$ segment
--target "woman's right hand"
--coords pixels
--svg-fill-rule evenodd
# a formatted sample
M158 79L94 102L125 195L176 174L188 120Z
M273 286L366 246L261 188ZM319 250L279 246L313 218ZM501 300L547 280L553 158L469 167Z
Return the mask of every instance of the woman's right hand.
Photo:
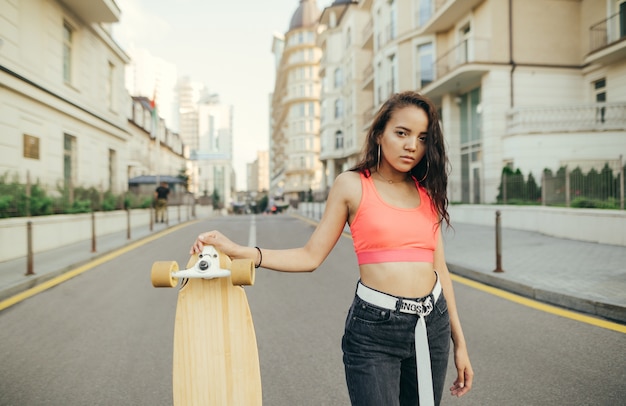
M233 257L239 246L218 231L214 230L209 232L201 233L195 240L190 250L190 254L197 254L201 253L205 245L213 245L217 250L222 252L230 257Z

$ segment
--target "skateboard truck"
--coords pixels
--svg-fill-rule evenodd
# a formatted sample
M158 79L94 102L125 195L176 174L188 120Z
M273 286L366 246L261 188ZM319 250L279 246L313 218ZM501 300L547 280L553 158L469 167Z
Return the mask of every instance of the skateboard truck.
M231 277L233 285L252 285L254 282L254 265L251 260L243 259L232 260L224 254L217 251L216 247L209 245L205 245L201 253L197 255L197 260L193 263L187 263L188 269L179 270L178 264L174 261L158 261L153 264L151 276L152 283L154 287L173 287L177 285L179 279L210 279Z
M219 254L213 246L204 246L203 251L198 256L199 260L191 268L177 271L172 273L172 276L178 278L197 278L210 279L223 277L227 277L231 275L231 270L220 268L220 263Z

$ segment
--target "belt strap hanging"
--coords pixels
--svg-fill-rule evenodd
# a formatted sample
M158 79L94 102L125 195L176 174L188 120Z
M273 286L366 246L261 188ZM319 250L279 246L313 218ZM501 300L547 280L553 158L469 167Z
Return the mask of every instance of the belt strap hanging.
M416 353L417 375L419 398L419 402L420 406L434 406L434 398L430 354L424 315L419 315L415 330L415 345Z

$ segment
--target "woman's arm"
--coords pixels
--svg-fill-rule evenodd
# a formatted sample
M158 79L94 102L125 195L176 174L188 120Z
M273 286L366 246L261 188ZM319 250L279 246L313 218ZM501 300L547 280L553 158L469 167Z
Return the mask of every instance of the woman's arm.
M273 250L261 248L262 252L262 267L278 271L291 272L310 272L315 270L326 258L338 240L348 219L350 192L354 193L355 181L360 182L358 175L352 172L347 172L339 175L336 179L330 191L322 218L305 246L297 248ZM191 253L199 253L204 245L212 245L232 258L255 258L255 264L259 264L261 257L255 247L242 246L233 242L218 231L211 231L200 234L191 249Z
M446 264L444 251L443 240L440 229L438 240L437 249L435 250L434 267L437 271L439 276L445 298L447 302L451 328L451 335L454 345L454 351L455 363L458 373L457 378L450 389L452 395L460 397L466 393L471 389L474 374L470 362L466 343L458 314L454 292L450 275Z

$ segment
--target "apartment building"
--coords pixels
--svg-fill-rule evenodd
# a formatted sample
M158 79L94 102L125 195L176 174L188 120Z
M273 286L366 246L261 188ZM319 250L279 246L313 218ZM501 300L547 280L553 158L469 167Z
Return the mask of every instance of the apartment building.
M111 37L111 26L119 21L120 11L113 0L93 0L88 3L77 0L35 0L0 3L0 129L0 173L16 175L22 183L29 177L53 195L59 188L94 187L117 194L127 191L129 177L156 170L156 157L159 153L160 170L179 167L184 160L181 143L176 134L166 129L161 121L153 131L145 103L131 98L125 88L125 67L130 58Z
M128 180L141 176L161 176L165 175L173 177L186 170L188 154L180 136L167 127L164 119L154 116L151 100L145 96L132 97L131 116L128 123L129 138L128 143Z
M271 102L270 154L271 158L270 168L271 174L270 187L273 195L293 201L303 200L313 191L320 190L322 183L322 165L319 159L320 150L319 131L319 109L320 87L318 72L321 52L316 43L316 38L320 13L315 0L301 0L292 17L288 31L283 35L275 35L272 48L278 62L276 72L275 86Z
M368 0L353 2L337 0L323 11L320 22L324 27L317 40L323 50L320 68L322 84L322 151L320 157L325 166L327 185L332 183L333 175L345 169L352 155L340 148L350 128L357 129L356 141L363 136L377 108L392 93L407 90L417 90L431 98L439 108L450 160L449 197L451 201L470 203L496 202L503 168L507 166L540 179L545 168L555 172L562 167L600 170L607 163L617 175L624 164L626 150L626 0ZM347 61L355 61L354 80L360 80L360 94L346 79ZM343 115L336 101L348 94L354 94L351 113L345 105ZM340 78L339 72L344 73L344 85L334 86ZM362 112L361 121L355 112Z
M257 159L254 161L246 165L247 173L247 191L252 192L267 192L269 189L269 151L265 150L263 151L257 151Z
M235 195L236 187L235 175L233 167L233 107L222 103L217 95L205 92L198 101L197 110L197 148L190 151L191 166L192 170L191 181L193 192L203 196L216 196L222 207L226 208L230 207Z
M320 17L320 28L318 38L318 45L322 51L319 72L321 84L320 136L321 142L320 157L324 170L322 189L326 194L337 175L355 165L360 157L367 128L370 122L373 109L373 87L371 62L372 58L372 47L362 43L362 32L372 29L371 18L368 10L364 10L356 1L344 0L336 0L328 7L324 9Z

